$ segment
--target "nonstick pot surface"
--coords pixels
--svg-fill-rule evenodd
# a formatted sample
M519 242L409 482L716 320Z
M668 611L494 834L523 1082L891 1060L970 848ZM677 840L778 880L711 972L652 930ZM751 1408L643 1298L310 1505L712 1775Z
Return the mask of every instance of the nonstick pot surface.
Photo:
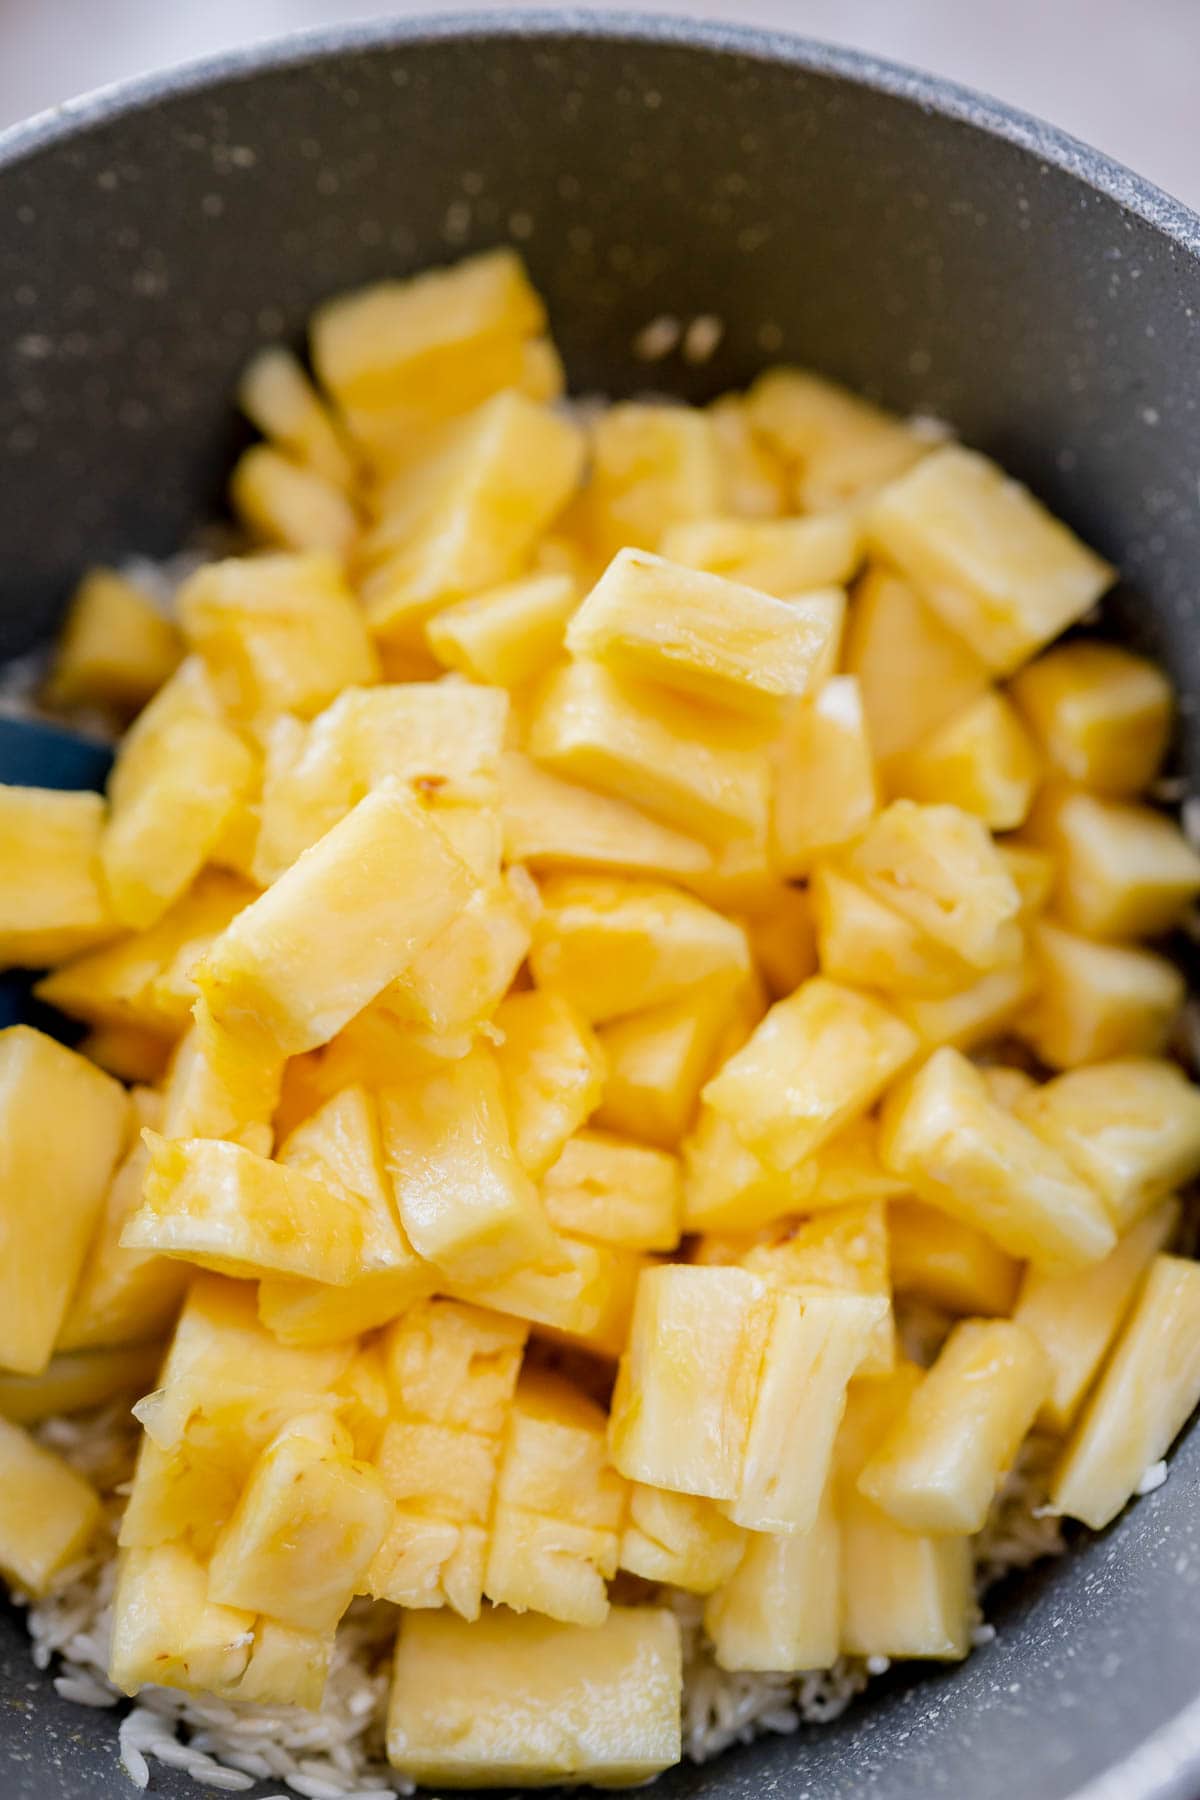
M312 305L328 293L512 238L528 257L578 392L666 390L702 399L781 359L811 364L899 407L937 414L1024 479L1124 570L1129 582L1110 607L1114 625L1165 660L1185 699L1180 765L1197 786L1200 734L1187 698L1200 699L1197 573L1200 568L1200 223L1163 196L1062 136L945 85L785 38L701 26L547 15L372 28L245 54L69 109L0 139L0 657L43 639L82 565L133 551L164 555L217 510L237 434L228 399L238 369L259 342L299 335ZM1012 1584L991 1609L999 1636L957 1671L903 1672L833 1726L759 1743L662 1778L656 1795L803 1800L1063 1800L1195 1800L1200 1791L1200 1720L1185 1713L1200 1691L1200 1436L1175 1453L1168 1482L1104 1534ZM6 1800L125 1800L132 1790L117 1763L114 1716L68 1706L32 1668L19 1618L0 1616L0 1792ZM631 341L660 313L722 320L725 335L709 363L638 363ZM189 1799L200 1791L186 1776L154 1766L153 1791Z

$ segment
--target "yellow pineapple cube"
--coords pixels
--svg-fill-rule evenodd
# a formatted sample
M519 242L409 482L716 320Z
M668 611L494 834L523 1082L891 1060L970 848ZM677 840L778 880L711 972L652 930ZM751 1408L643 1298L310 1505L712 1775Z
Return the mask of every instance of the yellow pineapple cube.
M1176 824L1155 809L1068 789L1047 792L1044 805L1037 808L1030 825L1031 835L1056 857L1053 910L1068 927L1094 938L1150 937L1175 927L1200 891L1200 859Z
M172 1050L171 1039L135 1026L106 1025L93 1028L80 1039L77 1046L81 1054L105 1071L128 1083L159 1083L165 1076Z
M681 1229L681 1173L678 1159L666 1152L595 1131L581 1131L570 1138L543 1178L542 1193L549 1219L557 1229L574 1236L633 1249L667 1251L677 1247Z
M864 1116L853 1121L820 1149L810 1164L811 1190L802 1210L812 1211L875 1199L891 1199L907 1191L903 1180L886 1168L880 1159L878 1146L879 1126L875 1116Z
M733 1501L741 1490L746 1445L762 1359L773 1316L773 1295L767 1285L741 1269L669 1265L646 1269L640 1277L627 1350L620 1365L609 1424L609 1448L614 1464L627 1478L667 1489Z
M105 801L97 794L0 785L0 966L36 967L63 961L117 934L120 927L110 908L99 857L106 814Z
M880 1154L884 1163L905 1180L920 1199L981 1230L1005 1250L1051 1272L1083 1267L1104 1257L1115 1244L1115 1234L1098 1193L1073 1170L1069 1161L989 1095L986 1079L957 1050L944 1046L890 1096L884 1109Z
M768 911L748 918L746 924L756 965L771 998L778 999L790 994L801 982L817 972L818 962L814 913L809 890L785 885L780 890Z
M548 676L535 703L526 746L531 756L559 775L639 807L672 828L720 843L739 837L761 838L766 832L770 764L760 728L751 721L711 710L691 699L639 683L620 680L601 665L580 658Z
M1119 1056L1160 1055L1165 1049L1187 994L1183 973L1168 959L1142 948L1097 942L1046 921L1037 921L1030 935L1037 976L1034 1001L1018 1023L1019 1034L1048 1066L1062 1070Z
M326 1282L286 1277L265 1277L259 1284L258 1307L261 1323L286 1345L319 1347L338 1343L391 1322L441 1285L436 1270L413 1255L412 1260L400 1267L371 1274L339 1287Z
M208 1568L209 1600L269 1615L289 1625L324 1635L332 1632L359 1586L391 1520L385 1486L374 1469L353 1459L348 1431L327 1414L297 1416L260 1454L233 1515L219 1536Z
M953 443L940 447L876 496L866 516L871 547L915 584L929 604L974 647L994 672L1007 675L1091 608L1112 583L1115 571L1054 517L1024 488L985 457Z
M769 1234L739 1257L742 1266L771 1283L799 1294L848 1293L881 1298L885 1303L857 1369L860 1375L887 1374L895 1363L895 1332L891 1306L889 1217L880 1199L864 1199L821 1210L814 1216L786 1228L783 1236Z
M208 1600L206 1570L185 1545L164 1544L124 1550L119 1558L108 1669L110 1681L131 1696L148 1684L227 1696L235 1692L249 1662L254 1641L254 1612L221 1605Z
M682 1661L678 1621L666 1607L612 1607L602 1626L584 1627L495 1609L469 1625L445 1613L404 1616L398 1640L387 1730L388 1758L394 1768L413 1780L451 1787L502 1785L518 1788L589 1782L612 1786L642 1783L678 1761L681 1754Z
M805 875L819 855L856 837L868 824L880 803L874 765L859 685L853 676L836 676L827 681L812 701L789 710L775 751L772 802L772 844L779 870L791 877Z
M802 511L823 511L864 495L908 469L929 447L909 425L835 383L807 371L786 367L768 370L753 384L745 404L752 427L791 468L794 497Z
M1055 860L1051 853L1024 841L1011 839L997 843L1001 857L1018 891L1021 904L1020 916L1023 922L1030 922L1046 908L1052 895L1055 875Z
M872 564L856 586L847 627L845 667L859 681L871 744L883 763L919 742L984 694L990 681L987 666L975 653L908 584L886 569Z
M744 399L737 394L727 394L710 403L707 411L717 438L722 474L723 505L737 518L772 518L788 510L788 486L785 467L756 436L751 427Z
M928 1050L947 1045L965 1051L995 1039L1016 1028L1037 994L1037 971L1033 959L1026 955L1020 961L993 969L951 993L940 995L894 994L892 1004Z
M861 529L852 511L812 517L750 518L726 515L699 518L672 526L662 537L661 554L672 562L716 575L772 596L788 600L850 580L861 559Z
M45 696L52 705L63 708L96 706L127 715L142 706L173 672L183 654L179 630L137 585L113 570L98 567L86 574L73 596L57 642Z
M539 676L562 655L565 632L579 602L579 587L570 574L552 572L527 576L480 593L448 607L429 620L424 630L427 644L441 663L477 681L515 689Z
M666 1584L699 1594L711 1594L731 1577L741 1558L747 1535L725 1518L714 1501L633 1482L629 1489L628 1512L620 1543L619 1567L647 1580Z
M221 1138L237 1142L260 1155L269 1155L273 1144L271 1118L279 1102L285 1058L259 1030L239 1032L214 1019L207 1001L200 997L193 1008L193 1025L175 1048L164 1085L161 1130L167 1138Z
M48 1417L86 1410L124 1394L140 1396L153 1386L162 1358L162 1345L153 1342L125 1344L94 1350L58 1351L40 1373L26 1376L0 1369L0 1415L19 1424L30 1424Z
M513 866L494 882L477 889L463 908L414 959L407 972L382 993L380 1004L404 1021L439 1034L471 1033L488 1024L528 954L541 905L537 886L524 868Z
M344 560L352 554L361 528L358 514L344 491L311 468L268 445L256 444L242 453L234 467L229 488L231 507L253 541L298 553L326 553Z
M693 1132L683 1141L683 1224L686 1232L721 1230L754 1231L810 1205L816 1179L814 1159L808 1158L784 1172L766 1163L743 1143L727 1116L709 1107L702 1105Z
M506 751L499 763L499 802L506 857L539 871L564 867L677 878L698 874L712 866L711 850L694 838L673 830L623 801L559 778L516 751Z
M618 675L661 685L699 699L773 721L786 701L806 695L828 647L829 624L749 586L634 549L621 549L577 611L566 632L567 649L576 656L595 658Z
M1011 1314L1021 1277L1021 1266L981 1231L959 1219L911 1199L895 1199L888 1206L888 1242L892 1284L897 1294L913 1294L951 1313L982 1316ZM1031 1274L1027 1279L1044 1282L1089 1280L1090 1272L1059 1278Z
M1049 1499L1055 1509L1098 1530L1110 1522L1137 1490L1144 1475L1163 1458L1200 1398L1200 1266L1191 1260L1160 1254L1153 1259L1133 1310L1053 1476Z
M605 562L626 546L654 552L668 527L718 512L722 501L722 463L719 440L709 415L674 403L623 403L610 406L598 416L591 430L591 471L581 508L582 531L594 555Z
M122 1087L79 1055L29 1026L17 1025L0 1032L0 1214L4 1221L4 1255L0 1262L0 1367L36 1375L49 1361L96 1225L101 1217L110 1178L125 1141L130 1105Z
M217 1021L235 1028L263 1029L290 1055L323 1044L403 971L465 903L473 886L471 874L399 783L385 782L366 797L231 923L213 945L197 973L197 981Z
M526 1321L552 1333L589 1341L615 1330L619 1319L622 1293L627 1281L625 1260L636 1254L559 1233L554 1242L556 1267L523 1266L475 1282L439 1276L438 1291ZM616 1355L624 1345L623 1335L607 1353ZM602 1341L596 1345L601 1354L607 1351ZM627 1324L630 1301L623 1314Z
M1169 680L1156 665L1118 646L1082 639L1053 649L1024 668L1012 682L1011 696L1028 721L1052 767L1065 778L1097 793L1117 797L1134 795L1146 789L1157 775L1167 748L1173 716L1173 698Z
M843 858L845 872L949 951L982 972L1017 959L1021 941L1016 926L1021 897L983 821L951 805L923 805L901 798L881 812Z
M1028 814L1041 774L1041 756L1014 706L997 691L990 690L888 762L886 780L889 793L929 804L951 804L977 816L993 831L1009 831L1021 825Z
M1038 1339L1049 1365L1051 1382L1040 1413L1044 1423L1058 1433L1069 1429L1128 1312L1152 1259L1167 1246L1179 1222L1179 1202L1167 1199L1132 1225L1105 1259L1085 1270L1052 1277L1033 1268L1026 1272L1013 1318Z
M256 353L243 372L237 391L238 405L256 428L271 442L339 488L351 489L356 477L355 463L340 423L323 402L296 357L282 346L270 346Z
M742 1557L730 1578L707 1602L703 1621L719 1666L729 1670L797 1672L832 1667L840 1650L842 1601L840 1532L829 1482L816 1517L809 1530L788 1535L749 1534Z
M1125 1058L1070 1071L1028 1093L1017 1105L1020 1119L1058 1152L1100 1194L1118 1230L1124 1231L1160 1196L1188 1184L1200 1170L1200 1092L1174 1063L1153 1059Z
M716 977L726 977L732 987L749 974L752 962L745 929L692 897L666 885L602 875L562 874L547 876L542 885L543 910L535 926L529 964L538 987L563 994L593 1023L669 1001Z
M907 1530L937 1534L974 1534L982 1529L995 1494L1049 1390L1049 1365L1037 1339L1021 1326L1006 1320L965 1320L954 1326L934 1365L858 1476L858 1490Z
M812 977L789 998L774 1005L743 1048L734 1055L703 1089L704 1100L730 1123L745 1145L780 1171L792 1169L871 1105L917 1050L917 1040L908 1027L874 999L821 977Z
M830 862L817 862L812 871L809 890L816 931L820 972L834 980L858 984L894 995L936 997L959 991L971 982L972 970L963 960Z
M12 1585L37 1598L49 1591L58 1576L86 1549L102 1518L100 1500L91 1483L54 1453L38 1444L20 1425L0 1417L0 1574Z
M498 1438L504 1427L516 1385L529 1328L523 1323L477 1307L446 1299L433 1299L419 1306L389 1329L384 1341L388 1387L398 1414Z
M260 1616L255 1622L253 1642L248 1663L237 1685L236 1696L239 1702L258 1707L288 1704L316 1711L320 1706L328 1674L333 1647L333 1635L316 1633L285 1625L276 1620Z
M495 1049L503 1082L514 1151L520 1163L533 1178L543 1176L572 1135L594 1111L604 1083L605 1061L598 1039L578 1008L561 994L550 990L510 994L497 1009L494 1022L503 1039Z

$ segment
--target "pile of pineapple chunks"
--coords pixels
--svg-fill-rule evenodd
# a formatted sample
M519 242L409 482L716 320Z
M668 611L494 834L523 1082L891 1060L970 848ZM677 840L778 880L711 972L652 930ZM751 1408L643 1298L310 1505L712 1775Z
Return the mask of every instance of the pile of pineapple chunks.
M1200 1094L1166 1052L1185 995L1179 971L1155 948L1200 894L1200 859L1145 795L1167 750L1173 698L1161 672L1122 647L1060 634L1090 611L1114 572L992 463L793 369L702 409L643 402L572 416L542 307L515 256L503 251L329 303L312 324L313 381L285 350L258 356L240 398L263 438L237 462L231 497L255 549L196 571L169 622L123 577L93 571L70 609L49 695L128 721L106 794L0 791L0 960L50 971L35 992L87 1030L77 1051L22 1025L0 1037L0 1565L24 1592L45 1593L82 1553L101 1516L97 1493L26 1428L136 1385L142 1445L121 1526L110 1674L125 1692L160 1683L263 1703L319 1704L338 1621L357 1594L402 1608L387 1743L397 1769L439 1783L642 1780L680 1756L681 1640L663 1586L704 1597L705 1631L726 1670L823 1670L840 1656L962 1658L971 1642L973 1540L1031 1428L1061 1439L1049 1503L1096 1528L1117 1515L1200 1398L1200 1266L1169 1253L1184 1185L1200 1171ZM928 1371L898 1348L894 1301L938 1308L953 1324Z

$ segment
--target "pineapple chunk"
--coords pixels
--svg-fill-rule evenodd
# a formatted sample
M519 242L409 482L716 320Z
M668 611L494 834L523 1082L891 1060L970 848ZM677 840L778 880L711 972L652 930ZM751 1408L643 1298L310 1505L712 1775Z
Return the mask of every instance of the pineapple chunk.
M1050 1367L1037 1339L1021 1326L1006 1320L967 1320L954 1326L934 1365L858 1476L858 1491L909 1531L951 1535L974 1534L982 1529L996 1491L1049 1390Z
M517 1382L528 1329L523 1323L453 1300L434 1299L415 1309L391 1328L384 1339L387 1380L394 1407L403 1415L496 1438L502 1433Z
M619 1567L650 1581L668 1584L696 1594L710 1594L730 1579L742 1556L747 1536L723 1516L716 1504L708 1499L635 1483L630 1486L627 1519L620 1542Z
M144 705L173 672L183 653L178 629L137 585L111 569L95 568L86 575L75 592L57 642L45 698L58 708L98 706L128 715Z
M286 1345L318 1347L335 1344L390 1323L441 1285L436 1270L413 1254L411 1261L397 1268L377 1272L340 1287L321 1281L282 1277L265 1278L259 1284L258 1310L261 1323Z
M543 911L535 927L530 963L537 986L564 994L592 1023L620 1016L682 996L699 983L724 975L734 986L751 972L751 954L744 928L693 898L669 886L611 876L550 875L542 885Z
M437 1288L456 1298L489 1308L564 1335L586 1339L609 1328L611 1315L619 1303L624 1274L621 1258L635 1253L621 1252L563 1234L555 1237L556 1265L552 1270L524 1265L501 1275L471 1282L440 1277ZM613 1355L623 1348L623 1336L617 1343Z
M954 806L925 806L901 798L880 813L844 858L845 872L930 937L981 972L1016 960L1021 941L1015 929L1020 907L1019 893L984 823Z
M809 1206L817 1177L813 1160L809 1157L784 1173L772 1167L744 1145L727 1116L703 1105L693 1131L682 1145L684 1173L683 1198L683 1225L686 1232L721 1230L753 1231Z
M899 475L927 452L928 445L910 426L840 386L808 371L787 367L768 370L752 386L746 404L753 429L791 466L794 496L802 511L824 511L858 497Z
M678 1245L681 1229L681 1175L679 1161L668 1153L593 1131L583 1131L570 1138L542 1181L542 1193L549 1219L558 1230L593 1241L644 1250L672 1250Z
M772 518L787 510L788 495L786 473L781 463L756 437L750 425L744 398L728 393L709 404L707 411L717 438L722 470L723 503L736 518Z
M349 1433L327 1414L297 1416L260 1454L233 1515L218 1538L209 1567L208 1592L211 1602L265 1613L285 1624L322 1635L331 1634L359 1586L389 1524L389 1499L377 1471L352 1459Z
M1099 1192L1118 1230L1123 1231L1164 1194L1186 1185L1200 1172L1200 1092L1174 1063L1159 1060L1130 1058L1070 1071L1028 1093L1018 1104L1018 1116Z
M1020 916L1023 922L1030 922L1046 909L1051 899L1055 875L1055 859L1050 853L1024 841L1006 840L996 844L1003 862L1017 888L1021 903Z
M1136 1491L1145 1472L1163 1458L1200 1398L1200 1266L1190 1260L1160 1254L1153 1259L1131 1316L1053 1475L1049 1501L1058 1511L1098 1529L1109 1523Z
M1021 1276L1020 1264L975 1227L912 1199L893 1200L888 1209L888 1237L892 1284L897 1294L913 1294L951 1313L984 1316L1006 1316L1012 1312ZM1090 1280L1090 1272L1059 1278L1030 1274L1027 1280L1047 1283Z
M783 886L767 912L749 918L746 923L756 966L772 999L784 998L818 969L815 920L809 892L798 887Z
M857 1370L861 1374L887 1374L895 1362L895 1334L891 1308L889 1222L882 1200L866 1199L822 1210L817 1215L788 1228L786 1235L754 1244L738 1259L749 1271L802 1296L832 1292L881 1297L885 1304Z
M878 1148L879 1127L875 1118L867 1116L856 1120L823 1146L811 1163L812 1189L802 1208L810 1212L875 1199L891 1199L907 1191L904 1181L888 1170L880 1160Z
M605 1056L595 1035L579 1010L560 993L534 991L511 994L497 1009L494 1022L503 1039L495 1050L503 1082L514 1150L519 1162L534 1179L542 1176L559 1155L566 1142L595 1109L604 1082Z
M414 1249L454 1279L475 1283L506 1275L525 1264L552 1274L568 1262L556 1240L535 1187L514 1154L497 1060L487 1045L477 1044L467 1055L401 1087L388 1088L379 1098L385 1157L402 1223Z
M137 1343L93 1350L56 1352L41 1374L23 1375L0 1370L0 1415L22 1425L32 1423L48 1417L86 1410L122 1394L140 1395L153 1385L163 1355L159 1343Z
M1041 755L1011 703L995 690L990 690L888 762L886 779L889 792L929 804L951 804L977 816L993 831L1008 831L1021 825L1028 814L1041 774Z
M690 696L771 721L778 717L784 703L808 693L828 646L828 624L754 588L633 549L621 549L577 611L566 633L567 649L576 656L595 658L618 675L660 684Z
M37 1598L49 1591L58 1576L85 1550L102 1517L100 1499L89 1481L8 1418L0 1418L0 1573L12 1585Z
M0 1367L34 1375L46 1367L68 1308L126 1133L130 1104L121 1086L80 1056L29 1026L17 1025L0 1032L0 1215L3 1219L4 1255L0 1262Z
M134 1026L106 1025L87 1031L78 1043L79 1052L101 1069L127 1083L160 1083L165 1077L172 1050L170 1039Z
M215 1020L206 999L198 998L193 1009L193 1026L175 1048L164 1088L161 1129L168 1138L208 1137L234 1140L262 1155L269 1155L273 1141L271 1119L280 1099L285 1058L263 1034L256 1030L240 1033Z
M609 1423L610 1454L618 1470L628 1478L666 1489L734 1501L742 1489L746 1446L762 1360L774 1314L774 1297L764 1283L740 1269L674 1265L645 1269L639 1281L628 1348L621 1361Z
M345 1286L360 1276L405 1264L411 1257L389 1213L379 1212L354 1191L262 1157L238 1144L206 1139L167 1140L147 1130L150 1159L139 1209L130 1216L121 1234L121 1245L185 1259L219 1272L254 1278L264 1274L297 1275Z
M849 511L821 516L758 519L730 516L700 518L674 525L662 536L661 555L673 562L718 576L784 600L847 581L854 574L861 557L861 533L855 516Z
M513 867L491 884L478 888L461 910L414 959L407 972L383 992L380 1003L402 1020L445 1036L473 1032L488 1024L529 952L541 905L537 885L523 868Z
M1086 935L1103 938L1143 937L1163 933L1177 924L1200 891L1200 858L1173 822L1152 808L1094 796L1085 792L1063 789L1048 792L1030 822L1030 834L1057 858L1053 908L1065 925Z
M326 1042L403 971L464 904L473 886L470 872L399 784L388 780L365 798L239 916L215 942L197 973L197 981L218 1023L266 1029L283 1052L294 1054Z
M1116 1241L1098 1193L1076 1173L1067 1160L991 1097L983 1076L957 1051L946 1046L934 1052L917 1073L890 1096L885 1106L879 1154L886 1165L909 1183L919 1198L987 1234L1003 1249L1052 1273L1082 1267L1104 1258Z
M255 427L270 441L337 487L351 489L358 473L338 420L324 404L294 354L279 345L259 350L244 370L237 389L238 405Z
M1048 513L1028 491L982 455L950 443L939 448L876 496L866 516L870 545L916 585L949 626L969 641L995 673L1006 675L1087 612L1113 582L1114 570Z
M909 585L884 568L871 565L855 588L848 624L844 666L859 681L871 744L882 763L909 749L979 699L988 688L988 669L968 644L958 637Z
M581 509L584 534L594 555L604 563L626 546L653 552L670 526L718 512L722 497L722 470L719 441L710 416L677 404L620 403L601 412L591 431L591 473Z
M707 709L696 701L639 683L622 681L598 663L577 659L550 675L540 690L529 726L528 753L558 774L644 809L670 827L719 843L738 837L760 838L766 831L770 765L760 729L751 721Z
M186 1547L173 1543L152 1547L125 1549L119 1558L108 1669L109 1679L130 1696L147 1684L227 1696L233 1695L248 1666L254 1641L255 1614L209 1601L205 1569Z
M578 586L569 573L550 573L528 576L473 596L447 608L428 621L425 630L427 644L441 663L477 681L515 689L543 674L563 654L564 634L580 600Z
M1032 928L1031 945L1037 972L1036 996L1016 1028L1043 1062L1062 1070L1115 1057L1162 1054L1186 997L1186 983L1180 970L1165 958L1142 948L1097 942L1041 920Z
M314 1711L319 1709L326 1684L333 1647L333 1636L298 1629L262 1616L256 1620L249 1661L236 1689L237 1701L259 1707L288 1704Z
M298 553L325 553L345 560L352 554L361 529L358 514L345 492L318 473L268 445L256 444L242 453L234 467L229 486L231 506L252 540Z
M853 676L837 676L827 681L810 704L796 706L787 714L776 750L772 802L772 839L774 855L781 872L790 877L805 875L819 855L854 838L868 825L877 808L879 796L859 685Z
M1072 1425L1086 1394L1122 1324L1151 1261L1169 1242L1179 1221L1179 1202L1167 1199L1135 1223L1105 1259L1088 1269L1054 1277L1032 1269L1026 1272L1013 1318L1038 1339L1049 1365L1051 1381L1040 1419L1052 1430L1063 1433Z
M819 863L813 868L809 890L816 929L820 972L834 980L860 984L896 996L943 997L970 984L972 971L959 957L831 863Z
M795 1167L873 1103L918 1048L915 1035L874 999L815 976L788 999L775 1003L743 1049L736 1053L702 1091L707 1104L727 1119L747 1147L781 1172Z
M841 1556L840 1533L829 1482L816 1517L809 1530L788 1535L752 1534L747 1538L743 1555L730 1579L707 1601L703 1623L720 1667L730 1670L794 1672L830 1668L839 1656L841 1630Z
M1028 665L1012 682L1011 696L1030 724L1050 764L1067 779L1100 794L1120 798L1146 790L1159 771L1169 741L1173 712L1173 698L1169 681L1156 665L1117 646L1083 640L1057 647Z
M622 801L561 779L538 766L518 751L507 751L499 764L500 808L506 857L539 871L565 867L676 878L697 875L712 866L711 851L694 838L670 829Z
M411 1780L448 1787L505 1786L517 1789L584 1782L610 1786L643 1782L680 1760L682 1663L678 1621L668 1609L640 1606L612 1608L602 1626L589 1628L494 1609L469 1625L444 1613L403 1617L398 1641L387 1731L388 1761Z
M894 994L891 1002L928 1050L948 1045L966 1051L1016 1029L1036 994L1036 965L1027 955L1021 961L992 970L951 993L943 995Z
M90 792L67 792L0 785L0 966L38 967L70 958L113 936L120 928L111 910L102 877L99 855L106 812L103 797Z

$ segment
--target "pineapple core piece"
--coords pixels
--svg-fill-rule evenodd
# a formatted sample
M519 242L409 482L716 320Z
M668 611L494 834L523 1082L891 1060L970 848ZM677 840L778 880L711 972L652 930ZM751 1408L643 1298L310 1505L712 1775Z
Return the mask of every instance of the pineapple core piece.
M890 792L930 804L949 803L981 818L992 831L1010 831L1024 823L1041 777L1042 765L1039 752L1012 704L993 689L979 698L888 763L887 784Z
M75 955L116 934L121 926L112 911L102 876L100 851L107 808L101 796L92 793L61 792L0 784L0 966L40 967Z
M779 870L788 877L805 876L819 855L856 837L868 825L879 804L879 792L859 684L853 676L843 675L829 678L811 701L789 709L775 749L772 803L772 845Z
M826 1486L817 1515L808 1530L787 1535L748 1534L741 1560L728 1582L710 1597L704 1611L704 1624L719 1666L731 1670L795 1672L828 1668L836 1661L840 1646L842 1601L840 1532L830 1482Z
M250 1660L254 1639L255 1614L216 1603L208 1599L206 1570L182 1544L162 1544L154 1547L123 1550L119 1558L108 1666L110 1681L131 1696L147 1683L224 1696L233 1696Z
M97 568L88 572L75 592L61 630L45 696L55 708L99 706L127 716L145 704L174 671L183 653L178 629L151 598L130 581L111 569Z
M620 1544L620 1567L655 1583L666 1583L697 1594L710 1594L730 1579L742 1556L747 1534L724 1517L716 1504L708 1499L635 1483L630 1486L628 1515Z
M111 1176L126 1135L130 1104L121 1086L80 1056L30 1026L14 1026L0 1032L0 1213L5 1251L0 1263L0 1367L35 1375L49 1362L92 1236L101 1216Z
M1049 1500L1056 1509L1097 1529L1112 1520L1138 1488L1144 1474L1164 1456L1200 1398L1200 1264L1173 1256L1157 1255L1151 1265L1132 1314L1054 1474Z
M678 1159L668 1153L597 1132L583 1131L570 1138L543 1179L542 1192L549 1220L558 1230L589 1240L635 1249L669 1251L677 1246L681 1232L681 1173Z
M983 1528L993 1497L1049 1390L1049 1367L1038 1340L1026 1329L1007 1320L968 1320L955 1325L936 1361L858 1477L858 1490L908 1530L936 1534L974 1534Z
M1120 1056L1161 1055L1186 997L1186 981L1180 969L1160 955L1135 946L1099 943L1041 919L1032 926L1031 943L1036 965L1037 987L1035 998L1018 1024L1019 1035L1053 1068L1067 1069Z
M494 1022L502 1037L496 1052L502 1078L515 1155L531 1177L541 1177L556 1159L567 1141L592 1113L600 1097L604 1075L604 1055L587 1021L570 1001L557 992L533 991L510 994L497 1009Z
M492 1608L470 1625L444 1612L404 1615L398 1640L387 1730L388 1761L409 1779L446 1787L509 1786L517 1788L582 1783L621 1786L643 1782L680 1759L682 1662L678 1621L665 1607L613 1607L602 1625L588 1628Z
M499 767L500 809L506 857L539 871L564 867L678 878L699 874L711 867L711 851L694 837L673 830L620 799L558 777L512 749L501 757Z
M957 636L908 584L882 567L871 566L856 586L847 629L845 668L859 681L870 741L877 757L886 765L895 755L912 747L983 695L990 681L987 667L964 640Z
M1170 684L1163 672L1149 661L1113 645L1082 640L1061 645L1030 663L1012 682L1011 697L1027 719L1052 767L1067 779L1098 793L1115 797L1133 796L1147 788L1157 775L1167 747L1174 709Z
M0 1417L0 1572L12 1585L37 1598L49 1591L58 1575L84 1551L102 1519L100 1500L92 1484L54 1453L38 1444L20 1425Z
M855 572L861 556L861 534L852 510L819 516L757 519L724 515L680 523L670 528L662 539L662 555L675 563L723 577L747 588L790 601L849 579Z

